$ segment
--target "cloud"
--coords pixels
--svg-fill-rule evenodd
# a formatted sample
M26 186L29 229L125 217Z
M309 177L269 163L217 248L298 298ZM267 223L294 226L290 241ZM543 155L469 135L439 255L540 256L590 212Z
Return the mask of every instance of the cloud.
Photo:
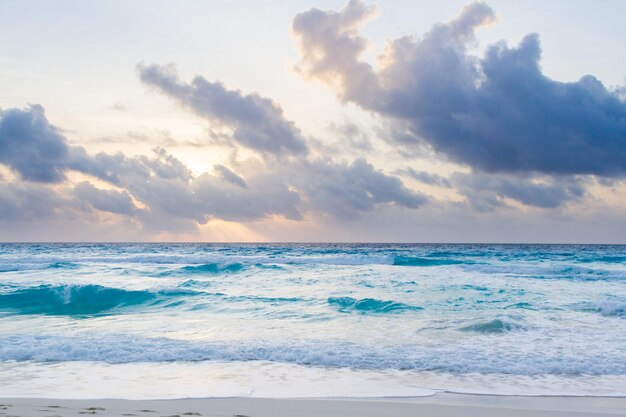
M585 179L574 177L564 177L558 178L548 177L541 181L531 178L522 178L512 175L469 174L454 173L451 180L457 190L466 197L470 205L478 211L491 211L499 207L507 205L505 199L511 199L525 205L544 209L555 208L567 203L579 200L585 195Z
M81 182L73 190L74 195L83 205L87 205L96 210L125 215L132 216L139 212L138 208L133 203L131 195L125 190L121 191L113 190L99 189L88 182Z
M42 184L24 183L0 183L0 221L27 221L53 218L56 214L56 210L60 207L71 207L73 203L51 187Z
M331 123L328 130L336 137L339 146L348 151L353 151L370 152L373 148L372 143L367 133L362 130L358 125L347 121L342 123Z
M406 175L422 183L429 185L437 186L447 188L451 188L452 186L451 182L446 178L440 175L434 173L430 173L425 171L417 171L410 167L409 168L398 170L396 174Z
M218 175L222 181L236 185L244 189L248 187L244 179L236 174L232 171L226 167L222 165L215 165L214 168Z
M0 163L4 164L20 175L23 180L44 183L62 183L66 178L65 172L71 169L90 174L114 183L115 172L107 172L107 168L89 155L84 148L77 146L69 146L66 138L58 128L49 123L42 105L34 104L24 109L12 108L0 111Z
M388 117L407 127L397 144L408 148L427 143L438 153L481 172L536 173L552 175L571 175L586 174L610 177L624 177L626 173L626 103L619 91L610 91L595 77L588 75L576 82L566 83L553 80L543 74L540 67L541 50L537 34L528 35L514 48L502 42L490 46L482 59L468 54L467 47L475 42L474 32L481 26L494 21L494 12L484 3L473 3L465 7L457 17L446 23L437 24L421 38L403 37L389 41L376 69L359 58L367 43L357 30L371 14L371 9L358 0L353 0L339 12L313 9L297 15L293 21L293 29L302 50L300 69L305 76L323 81L335 88L340 99L355 103L363 108Z
M492 211L509 205L506 200L513 200L525 206L548 209L556 208L568 203L578 201L586 195L586 187L590 182L587 178L578 176L565 176L559 177L545 176L541 177L530 175L510 174L502 173L497 175L478 172L467 173L455 172L449 178L433 173L421 171L420 172L410 167L396 171L397 175L405 175L422 183L439 187L453 189L465 197L472 208L480 212Z
M56 127L49 124L45 116L44 108L39 105L32 105L26 109L9 109L0 111L0 163L5 164L21 175L23 179L33 181L51 183L59 182L65 179L64 170L68 167L70 156L70 151L65 138Z
M245 222L257 221L277 216L296 221L303 219L305 215L352 219L381 205L393 205L414 209L427 202L427 197L406 188L399 179L376 169L364 159L357 159L351 163L334 161L328 158L310 159L305 155L277 160L266 158L232 162L232 168L216 164L213 172L195 176L186 165L162 148L155 148L152 155L127 156L121 152L89 154L84 148L68 146L66 138L46 119L43 107L34 105L28 110L10 109L3 112L2 129L3 163L26 179L42 184L20 181L2 184L0 191L0 221L12 219L52 218L58 214L70 217L106 212L138 221L148 231L194 232L198 226L214 219ZM77 171L108 183L109 187L102 188L85 181L73 186L65 180L67 171ZM37 169L32 168L27 161L37 165ZM49 148L62 150L50 153Z
M265 154L274 155L304 155L308 150L303 135L293 122L285 119L282 110L275 102L256 93L245 95L240 90L228 90L221 82L210 82L200 76L196 76L191 83L185 83L179 79L172 66L139 65L138 69L141 80L146 84L169 96L209 121L222 124L232 129L232 139L241 145Z
M231 207L228 212L210 198L205 198L202 212L219 213L220 218L246 220L253 220L255 211L264 216L279 214L294 220L302 218L302 213L310 212L348 219L358 218L360 212L369 211L381 204L393 204L401 207L416 208L428 201L424 195L407 189L399 179L377 170L363 158L357 159L350 164L334 161L325 157L310 159L306 147L302 148L298 145L291 152L292 159L284 159L278 164L266 161L256 170L267 173L243 177L221 165L215 167L217 178L204 173L198 180L206 188L195 191L196 195L207 195L215 198L218 178L222 187L226 184L237 186L224 192L220 204ZM179 100L183 105L212 120L216 119L233 129L233 138L240 144L255 149L276 154L285 151L272 146L286 142L305 145L299 129L291 122L283 119L282 110L269 99L254 94L245 96L239 91L226 90L220 82L210 83L200 76L196 76L190 85L181 82L172 67L139 65L139 70L142 81ZM351 137L349 146L369 148L369 140L354 123L335 126L336 134ZM270 198L279 201L281 205L265 204L271 195L257 195L256 187L276 193ZM255 202L231 204L230 198L238 202L245 194ZM244 140L241 135L251 129L256 126L257 132Z
M251 221L260 220L275 215L292 220L301 220L300 193L290 189L284 180L269 171L245 179L233 174L249 185L245 187L222 175L214 176L205 173L192 183L196 204L202 213L207 213L206 221L215 218L233 221Z
M366 101L375 100L378 89L378 80L369 65L358 60L359 56L367 48L367 41L358 35L358 30L369 18L373 17L376 12L375 8L366 6L358 0L351 0L340 12L324 11L313 9L307 12L296 15L293 20L292 27L293 32L299 39L302 55L302 59L297 68L300 72L313 78L318 78L338 88L342 99L346 101L351 100L357 96Z
M184 230L195 229L190 224L203 224L214 218L235 221L249 221L260 220L272 215L281 215L287 218L297 219L301 218L297 208L298 196L291 192L286 185L262 171L245 179L224 166L217 166L215 175L204 173L196 178L184 164L161 148L155 148L152 158L144 155L130 158L120 154L113 155L101 153L94 156L88 169L94 175L128 191L132 196L146 206L140 217L147 220L156 227L167 230L168 225L177 228L180 223ZM184 219L193 223L182 222Z
M222 166L215 166L217 175L203 174L192 183L194 194L202 212L226 220L250 221L277 215L293 220L302 220L305 214L316 216L328 216L332 218L346 220L356 220L363 213L375 210L382 205L391 205L412 209L420 207L429 200L426 196L406 188L398 178L384 173L376 169L364 159L360 158L351 163L334 161L326 158L287 160L278 165L267 161L251 160L238 163L237 169L247 175L242 175Z
M336 218L343 219L353 219L358 218L360 213L371 211L378 205L391 203L397 206L411 209L415 209L426 203L428 199L425 195L407 189L397 177L387 175L376 169L362 157L349 164L335 163L329 160L321 159L309 162L300 168L293 169L294 179L297 188L303 190L309 205L317 211L329 214Z

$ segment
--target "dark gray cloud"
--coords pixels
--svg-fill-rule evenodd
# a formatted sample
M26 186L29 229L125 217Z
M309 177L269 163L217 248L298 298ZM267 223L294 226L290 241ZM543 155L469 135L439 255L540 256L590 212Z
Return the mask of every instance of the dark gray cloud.
M120 191L114 190L107 190L97 188L88 182L82 182L74 188L73 193L82 206L87 205L96 210L125 215L132 216L140 212L133 202L130 194L125 190Z
M527 206L542 208L555 208L580 199L585 195L586 182L583 178L571 177L549 177L541 179L513 175L467 174L456 173L452 175L451 180L458 191L467 198L469 204L478 211L489 211L507 205L505 199L511 199Z
M99 211L132 216L139 214L140 210L136 208L128 192L124 190L123 191L99 189L87 182L83 182L73 187L69 186L55 187L45 184L29 182L18 182L16 183L0 183L0 221L45 221L65 219Z
M248 188L248 187L244 179L238 175L228 168L222 165L215 165L214 168L221 180L238 186L242 188Z
M64 137L57 128L48 123L43 107L38 105L32 105L26 109L9 109L0 111L0 163L5 164L18 173L26 180L51 183L61 181L65 179L64 171L67 167L70 157L70 150Z
M301 155L307 153L307 146L301 132L293 122L285 119L282 110L275 102L256 93L245 95L240 91L226 89L221 82L210 82L200 76L196 76L189 84L181 81L172 66L138 65L141 80L146 84L175 99L200 116L229 127L233 130L232 138L240 144L263 153L275 155Z
M51 187L42 184L24 183L0 183L0 221L27 221L43 219L48 219L55 216L59 207L72 207L72 202Z
M32 105L24 109L13 108L0 111L0 162L10 168L25 180L44 183L59 183L66 179L65 172L70 169L93 175L108 181L114 182L115 172L107 171L106 164L99 164L97 160L88 155L84 148L76 146L69 146L66 138L58 128L49 123L46 117L44 108L40 105ZM121 153L118 157L122 159Z
M304 165L293 168L293 180L298 188L304 191L308 204L317 211L330 214L334 217L342 219L351 219L358 218L360 213L371 211L379 204L393 204L400 207L415 209L426 203L428 199L425 195L407 189L397 177L387 175L376 169L362 157L349 164L335 163L329 160L322 159L308 162Z
M341 99L394 119L407 126L406 134L397 142L407 147L416 146L425 141L436 151L455 161L484 172L541 173L553 175L587 174L618 177L626 176L626 103L619 91L611 91L590 74L576 82L566 83L553 80L543 74L539 65L541 51L537 34L527 35L517 47L509 47L503 42L490 46L482 59L467 54L467 46L475 43L474 32L478 27L494 20L493 10L483 3L470 3L453 21L436 25L421 38L404 37L390 41L381 59L382 66L377 70L359 58L367 41L359 35L358 28L370 14L370 9L358 0L352 0L341 12L313 10L296 15L292 26L302 49L301 72L307 76L323 80L336 88Z

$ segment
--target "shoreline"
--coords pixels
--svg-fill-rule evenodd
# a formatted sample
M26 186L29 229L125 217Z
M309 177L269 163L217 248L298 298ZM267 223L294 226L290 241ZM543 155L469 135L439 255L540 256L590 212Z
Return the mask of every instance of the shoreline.
M430 396L439 393L501 397L600 397L612 398L626 397L626 376L517 376L505 374L454 374L430 372L362 370L314 367L262 361L236 362L222 362L208 361L189 363L180 362L112 364L89 362L40 363L36 362L0 362L0 398L104 399L109 398L124 399L157 400L189 398L193 399L242 397L247 398L404 398Z
M455 416L474 417L494 416L509 417L563 417L567 416L612 417L626 415L626 397L594 397L498 395L474 394L464 394L441 392L430 396L418 397L323 398L250 398L246 397L169 399L157 400L90 399L12 398L0 398L0 415L19 417L76 417L91 415L103 417L115 416L160 417L189 416L292 417L413 417L417 415L425 417L451 417Z

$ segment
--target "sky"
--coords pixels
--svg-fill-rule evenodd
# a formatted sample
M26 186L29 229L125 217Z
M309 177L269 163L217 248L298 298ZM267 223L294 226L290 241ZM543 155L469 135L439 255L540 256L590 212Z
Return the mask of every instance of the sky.
M213 241L626 243L626 48L625 3L619 0L579 1L409 1L253 0L179 1L141 0L108 2L0 0L0 241Z

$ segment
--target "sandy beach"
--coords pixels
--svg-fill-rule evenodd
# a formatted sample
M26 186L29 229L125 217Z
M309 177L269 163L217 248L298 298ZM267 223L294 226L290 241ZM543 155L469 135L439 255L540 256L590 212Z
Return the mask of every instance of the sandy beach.
M39 417L79 417L87 415L103 416L176 417L193 416L276 417L384 417L412 417L416 416L431 417L484 417L493 416L504 417L619 416L626 416L626 397L545 397L499 396L439 393L433 396L414 398L326 399L283 399L237 398L186 399L174 400L80 400L29 398L6 398L0 400L0 416Z

